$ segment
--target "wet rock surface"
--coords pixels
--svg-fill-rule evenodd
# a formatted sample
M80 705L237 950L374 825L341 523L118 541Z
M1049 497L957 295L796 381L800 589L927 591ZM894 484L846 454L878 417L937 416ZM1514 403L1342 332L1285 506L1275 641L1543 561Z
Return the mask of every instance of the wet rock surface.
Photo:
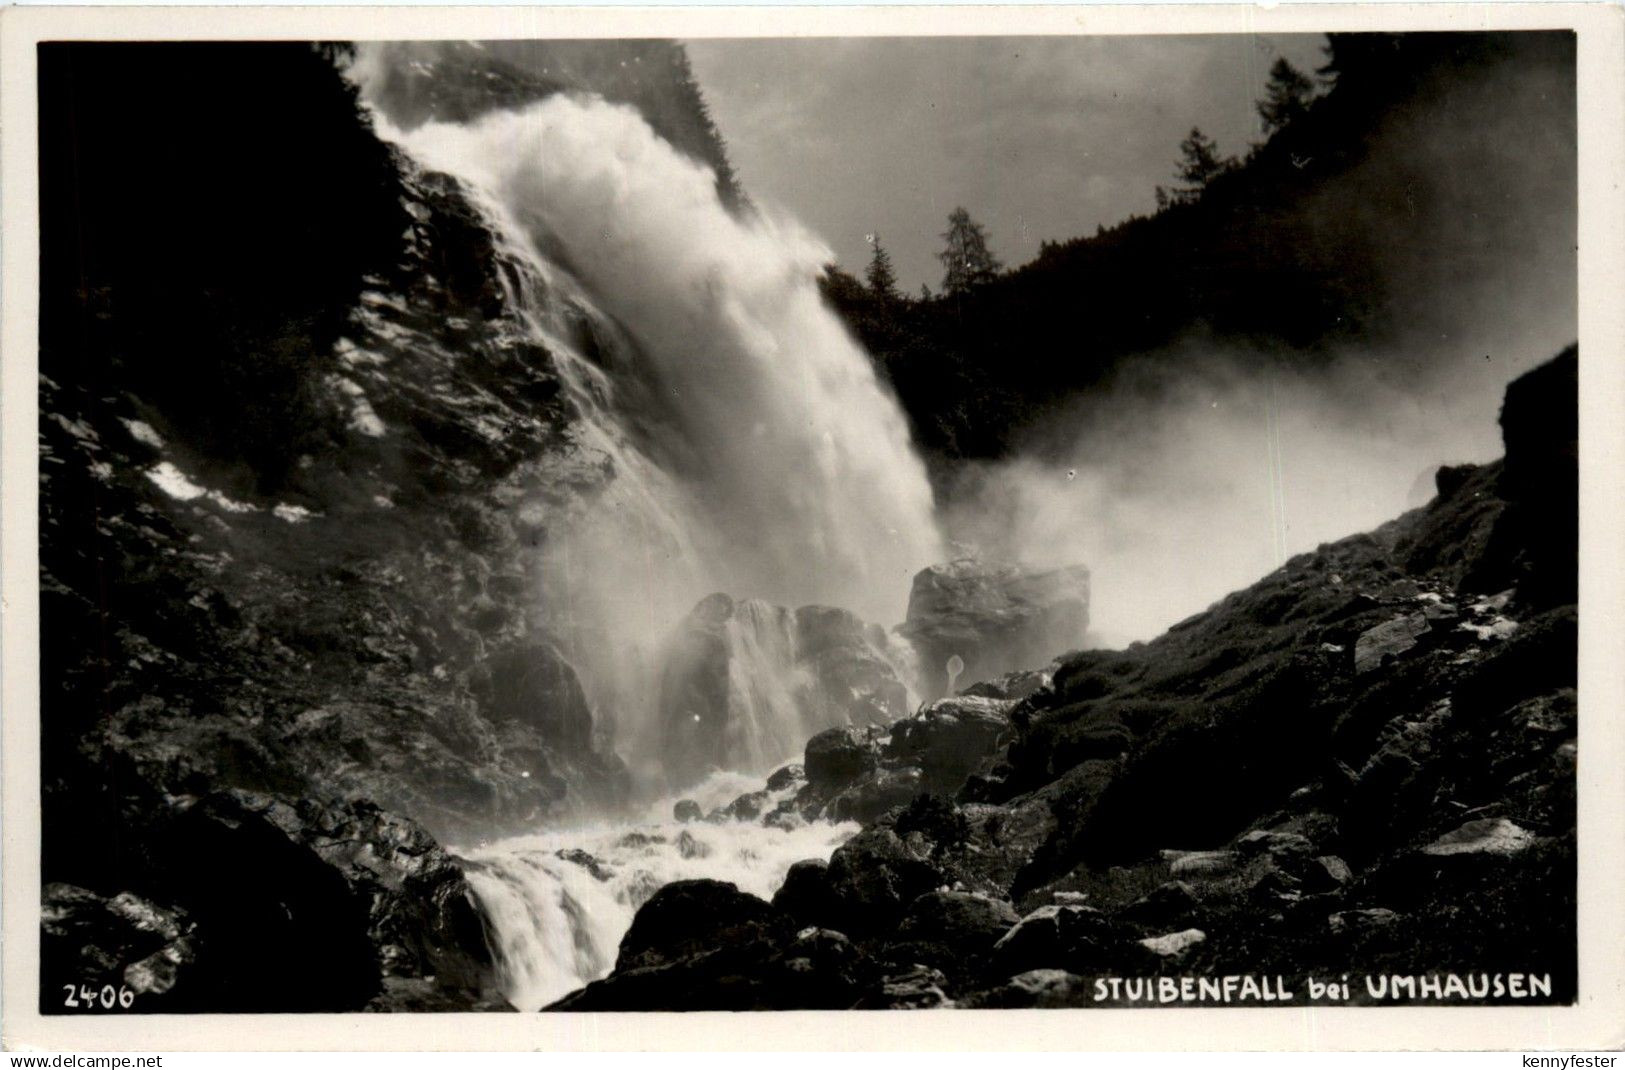
M925 698L934 699L950 694L949 659L959 657L962 668L956 676L954 690L1009 673L1031 669L1057 654L1081 647L1088 626L1089 572L1082 566L1044 571L964 559L924 569L914 577L905 622L898 631L913 644L919 656Z
M42 861L48 904L70 908L60 889L84 891L47 939L65 961L104 960L106 983L140 985L140 1007L181 1010L463 1009L498 1004L483 930L457 863L435 840L475 839L624 802L628 775L605 749L567 654L530 597L543 518L600 484L606 473L568 439L571 414L551 358L509 307L492 239L454 181L416 169L375 138L331 61L293 43L215 52L167 46L49 68L47 89L66 76L119 88L79 91L102 102L74 128L85 153L116 143L119 113L179 117L158 132L201 178L81 181L71 213L76 254L49 265L100 296L101 311L70 298L43 308L39 386ZM263 123L226 122L180 137L199 117L197 85L287 85ZM264 242L221 244L224 203L199 198L201 189L239 190L250 175L266 193ZM92 902L116 903L132 895L184 920L181 935L155 945L144 930L112 929ZM46 147L46 167L59 164L66 143ZM219 94L222 101L263 96L250 88ZM111 254L141 248L138 264Z
M775 724L844 727L881 726L909 712L909 693L898 672L904 654L879 627L867 625L848 610L811 605L792 610L757 600L739 600L718 592L705 598L689 613L663 651L660 692L663 770L677 784L693 783L714 770L756 766L792 751L802 739L760 738L744 727L758 722L763 705L772 711ZM765 694L746 686L748 680L774 680L776 690ZM826 774L821 766L807 772L814 780Z
M1506 462L1447 469L1436 499L1373 532L1319 547L1144 645L1067 655L1022 695L994 689L929 705L874 738L862 731L828 733L807 750L805 782L781 806L827 819L830 804L902 770L918 774L919 794L874 816L825 863L798 863L769 906L792 927L842 936L843 969L828 989L809 967L800 1006L915 1007L1085 1006L1092 976L1269 974L1428 973L1448 962L1463 970L1518 968L1551 976L1554 1002L1573 1000L1576 980L1575 880L1576 612L1558 578L1572 572L1576 545L1531 535L1531 501L1573 515L1577 501L1551 492L1572 485L1573 444L1544 438L1525 412L1572 405L1572 350L1509 389ZM783 939L745 970L756 981L772 976L786 951Z

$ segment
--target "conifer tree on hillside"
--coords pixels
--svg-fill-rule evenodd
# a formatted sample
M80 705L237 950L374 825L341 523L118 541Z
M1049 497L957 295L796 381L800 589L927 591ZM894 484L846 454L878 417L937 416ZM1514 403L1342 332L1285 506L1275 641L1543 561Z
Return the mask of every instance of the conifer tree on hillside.
M1189 135L1180 145L1181 160L1176 173L1179 178L1194 187L1200 188L1205 186L1235 162L1220 156L1216 142L1202 133L1199 128L1193 127Z
M949 229L942 236L946 243L945 249L937 255L946 268L942 285L945 293L958 296L994 278L1004 265L989 250L986 232L982 225L974 221L964 207L957 207L949 216Z
M872 247L872 256L865 275L869 288L875 298L887 303L895 301L900 297L896 287L896 277L888 254L882 245L878 233L870 236L870 243Z
M1155 191L1158 210L1162 210L1172 204L1193 203L1213 179L1237 166L1236 158L1220 155L1215 141L1202 133L1199 128L1193 127L1188 137L1180 143L1180 159L1175 175L1187 185L1170 190L1158 185Z
M1314 93L1314 83L1283 57L1277 59L1270 71L1264 98L1256 104L1264 134L1271 134L1289 124L1305 112Z

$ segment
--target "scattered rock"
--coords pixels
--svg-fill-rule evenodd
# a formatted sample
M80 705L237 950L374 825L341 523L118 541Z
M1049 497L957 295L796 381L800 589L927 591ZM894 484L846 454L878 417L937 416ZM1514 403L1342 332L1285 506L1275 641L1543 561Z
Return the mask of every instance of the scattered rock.
M1161 958L1180 958L1191 948L1207 939L1206 933L1199 929L1193 928L1139 940L1140 945Z
M597 858L584 850L577 848L556 850L555 856L562 860L571 862L585 868L596 879L602 882L607 881L613 876L613 871L609 869Z
M915 898L942 885L943 872L926 857L919 856L889 828L877 825L869 827L834 852L827 868L827 884L836 912L829 925L854 937L892 929Z
M886 760L901 765L917 766L924 772L927 790L950 793L955 791L993 749L1001 734L1009 728L1009 710L1013 703L1002 699L959 696L933 702L915 715L894 723L884 754Z
M997 987L979 992L961 1001L958 1005L967 1008L1008 1009L1039 1008L1058 1008L1084 1005L1088 1000L1089 986L1083 977L1059 969L1035 969L1014 976Z
M1335 933L1381 927L1393 923L1399 915L1387 908L1366 908L1338 912L1328 915L1327 922L1329 928Z
M1211 877L1223 874L1233 869L1237 862L1236 853L1228 850L1190 851L1164 850L1161 854L1164 861L1168 866L1170 874L1176 877Z
M1380 667L1389 660L1400 656L1416 647L1420 638L1428 633L1430 626L1428 618L1421 612L1395 618L1360 634L1355 646L1355 670L1357 674L1364 674Z
M106 984L130 989L141 1011L163 1010L181 1001L164 999L183 980L177 996L185 997L195 975L202 975L198 965L200 943L196 926L184 912L160 906L126 891L109 898L72 885L53 883L43 889L41 912L41 984L53 997L62 991L59 985L86 986L99 993Z
M962 559L925 569L914 577L906 620L898 630L919 652L925 698L932 701L947 694L947 660L956 655L964 661L962 681L973 683L1042 664L1082 644L1088 627L1089 571L1082 567L1037 571Z
M795 933L789 920L767 902L743 892L730 883L713 880L681 880L664 885L638 911L620 944L616 964L617 972L662 966L725 949L733 953L754 943L787 942Z
M898 769L879 769L872 771L835 796L826 808L826 812L833 821L871 822L892 809L906 804L922 793L925 787L924 775L918 768L909 767Z
M799 924L815 926L829 922L837 916L836 902L830 891L827 876L829 864L819 859L807 859L792 864L784 881L774 896L772 904Z
M680 856L686 859L692 859L708 857L711 853L710 847L697 839L687 829L679 833L676 845Z
M744 794L735 799L725 810L728 817L734 820L743 822L754 821L762 815L765 805L769 799L769 793L764 790Z
M1199 910L1200 904L1190 885L1183 881L1171 881L1161 885L1148 894L1132 903L1120 912L1123 917L1141 924L1155 926L1188 921Z
M1060 967L1083 971L1095 969L1117 958L1122 939L1115 925L1103 911L1087 906L1052 904L1038 908L1024 916L997 941L991 952L992 970L1006 974L1017 973L1041 967Z
M769 776L765 786L767 791L772 792L782 791L806 779L802 766L798 764L791 764L782 767Z
M924 1009L950 1006L950 1001L944 990L948 983L947 978L940 970L922 965L916 965L905 971L883 977L876 991L858 1004L859 1009Z
M977 952L990 948L1020 920L1009 903L982 895L955 891L933 891L920 896L910 905L897 931L898 939L952 943L956 949Z
M698 821L702 818L702 812L698 803L688 799L678 800L674 807L673 814L677 822L687 823Z
M766 827L774 828L787 832L793 831L798 828L802 827L807 823L804 818L793 810L776 810L763 817L762 824Z
M1321 856L1316 858L1315 862L1332 884L1340 886L1346 884L1352 880L1352 871L1344 860L1336 856Z
M861 731L851 727L829 729L814 736L807 743L804 759L804 769L809 785L816 789L832 793L872 771L878 764L879 750Z
M1052 685L1052 672L1046 670L1023 670L1007 673L992 679L979 681L961 690L959 696L968 698L979 697L1013 701L1023 700Z
M1422 848L1426 855L1444 857L1460 855L1513 855L1526 849L1534 843L1536 836L1506 818L1487 818L1468 822Z

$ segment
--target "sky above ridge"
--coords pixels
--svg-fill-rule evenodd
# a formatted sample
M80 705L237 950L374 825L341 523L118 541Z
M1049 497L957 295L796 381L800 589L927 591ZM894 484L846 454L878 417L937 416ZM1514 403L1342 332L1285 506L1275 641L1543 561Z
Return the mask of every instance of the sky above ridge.
M1179 143L1194 125L1218 141L1221 151L1240 154L1262 135L1253 103L1261 96L1269 67L1282 55L1306 73L1321 65L1323 35L1125 37L882 38L701 40L687 42L693 67L746 191L760 204L785 210L830 244L841 266L860 274L870 257L865 236L878 232L904 289L939 288L942 270L936 258L949 211L961 204L988 229L994 253L1011 267L1034 258L1041 242L1080 236L1154 208L1155 186L1172 184Z

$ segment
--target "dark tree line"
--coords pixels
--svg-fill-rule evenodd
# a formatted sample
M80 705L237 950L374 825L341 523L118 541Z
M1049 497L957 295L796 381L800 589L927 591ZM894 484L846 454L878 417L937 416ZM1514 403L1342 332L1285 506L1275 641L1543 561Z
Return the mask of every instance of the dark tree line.
M894 276L884 295L835 266L823 280L827 298L852 326L898 394L921 445L937 459L998 457L1021 431L1071 395L1111 376L1124 360L1153 353L1168 361L1175 341L1197 337L1232 340L1257 359L1314 367L1352 339L1379 340L1398 329L1387 275L1391 257L1423 255L1403 247L1414 238L1371 212L1338 209L1389 195L1355 177L1394 110L1418 107L1452 80L1503 62L1573 65L1573 36L1565 33L1330 34L1323 66L1310 76L1282 60L1274 65L1256 107L1263 138L1239 157L1226 153L1198 128L1181 143L1174 172L1177 185L1163 191L1157 211L1076 238L1043 242L1034 261L1006 270L993 258L986 230L958 208L944 234L942 294L894 297ZM1572 113L1572 100L1551 102L1554 117Z

